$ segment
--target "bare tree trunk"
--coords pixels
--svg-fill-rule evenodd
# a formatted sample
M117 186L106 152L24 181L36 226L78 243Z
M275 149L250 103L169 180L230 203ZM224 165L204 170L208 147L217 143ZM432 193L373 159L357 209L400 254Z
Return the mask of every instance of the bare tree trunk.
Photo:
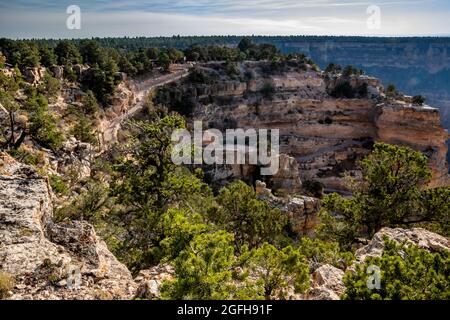
M15 150L16 150L20 147L24 140L27 134L26 130L22 130L22 131L17 141L14 143L13 148Z
M15 143L14 142L14 134L15 134L14 130L14 126L15 120L14 111L10 110L9 111L10 123L11 135L9 140L9 144Z

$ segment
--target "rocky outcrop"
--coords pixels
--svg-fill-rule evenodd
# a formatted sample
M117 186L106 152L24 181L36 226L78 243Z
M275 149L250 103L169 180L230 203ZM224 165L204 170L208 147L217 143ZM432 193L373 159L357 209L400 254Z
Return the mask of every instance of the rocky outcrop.
M446 160L448 149L445 143L450 137L447 131L443 129L439 112L437 109L426 106L420 107L398 102L395 104L384 104L380 106L382 112L376 120L377 132L377 139L388 143L404 145L420 151L427 155L433 172L432 186L450 185L448 173L448 166Z
M27 82L34 86L37 86L42 80L45 74L46 70L44 67L35 67L33 68L27 68L24 72L24 76Z
M364 262L367 257L379 257L383 254L385 239L386 238L400 244L404 243L417 245L420 248L433 252L445 250L450 251L450 239L444 237L424 229L419 228L411 229L402 229L398 228L394 229L389 228L385 228L375 234L369 244L357 250L355 255L358 264Z
M345 287L343 282L344 272L337 268L330 265L323 265L313 273L311 277L311 288L307 292L305 298L308 300L340 300L340 296L345 292Z
M59 80L62 80L64 76L64 67L62 66L55 66L57 65L53 66L52 71L55 78Z
M291 194L299 193L302 187L302 183L300 178L299 165L296 159L285 154L280 154L278 158L279 168L275 175L271 176L270 181L271 184L270 187L278 192L278 193Z
M151 300L160 298L161 295L160 290L162 285L164 281L169 281L173 279L175 271L173 267L169 265L159 265L149 269L141 270L135 280L138 286L136 293L136 298L145 299Z
M202 94L192 88L208 86L193 83L186 80L163 90L159 96L164 96L164 103L177 109L177 93L189 88L189 95L182 95L189 103L191 120L202 120L206 127L223 130L231 128L254 129L280 129L280 152L294 158L299 163L299 174L302 181L316 181L322 183L327 191L344 191L349 189L344 176L348 175L359 179L358 161L369 153L374 142L381 141L407 146L425 153L433 170L433 186L448 185L448 168L446 160L447 149L445 142L450 135L442 128L438 110L430 107L414 107L403 101L394 101L385 97L382 86L377 79L366 76L358 76L342 77L315 71L308 67L288 66L281 71L264 62L239 64L242 75L253 74L248 80L242 80L246 88L243 94L241 86L221 92L201 89L208 93ZM353 98L337 98L332 94L335 88L341 83L348 83L351 91L346 93ZM210 74L220 74L220 78L210 86L219 89L218 83L226 82L230 79L221 73L220 69L215 65L210 67ZM251 176L240 176L244 180Z
M444 237L424 229L419 228L411 229L402 229L398 228L394 229L388 228L384 228L374 235L371 241L366 245L356 251L355 256L355 264L347 269L350 272L354 271L355 265L363 263L369 257L381 257L383 253L385 245L385 238L400 244L410 244L415 245L422 249L432 252L450 251L450 239ZM311 276L311 288L305 293L305 299L312 300L339 300L341 295L345 292L345 287L343 281L344 273L345 272L330 265L321 265Z
M85 143L78 141L74 138L70 138L64 142L61 151L61 156L51 159L55 162L54 167L56 167L55 171L59 174L63 175L76 174L77 180L82 180L90 177L91 173L91 166L97 154L95 147L88 143ZM76 168L76 172L74 172L74 168Z
M127 86L124 82L123 82L118 85L118 86L111 100L111 110L117 117L117 115L121 115L123 113L133 104L135 97L134 93Z
M128 299L134 295L135 285L130 273L109 251L103 241L98 238L92 226L84 222L75 222L56 224L52 222L52 193L47 181L29 167L18 163L4 153L0 156L0 270L14 276L16 283L10 299Z
M293 231L302 235L314 235L315 228L319 223L319 218L318 216L320 208L320 199L300 195L277 197L272 194L272 190L268 189L265 183L257 181L255 190L259 198L262 199L267 200L271 206L278 208L289 217Z
M75 73L79 79L81 79L89 75L90 72L93 72L91 68L87 65L79 64L77 64L73 66L72 69Z

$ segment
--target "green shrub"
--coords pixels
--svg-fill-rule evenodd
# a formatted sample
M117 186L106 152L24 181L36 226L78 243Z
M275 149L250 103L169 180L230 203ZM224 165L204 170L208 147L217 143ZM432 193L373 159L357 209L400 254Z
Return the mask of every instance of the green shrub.
M50 96L55 96L58 92L60 88L60 81L57 79L53 77L47 72L46 72L43 79L43 82L38 88L39 93L43 94L47 94Z
M427 166L427 159L425 155L406 147L400 147L383 143L377 143L374 147L374 151L360 162L363 180L351 184L353 195L352 199L335 194L326 195L322 203L322 225L319 232L324 238L338 242L345 247L349 246L362 237L371 237L383 227L404 227L434 222L445 225L448 220L448 206L443 205L448 197L448 191L443 190L423 191L430 179L431 173Z
M49 182L54 192L59 195L66 195L69 193L69 189L67 185L64 181L63 178L57 175L50 175L49 178Z
M241 181L237 181L222 189L216 199L219 206L211 208L209 214L210 219L217 224L228 231L234 233L235 243L239 246L247 245L251 248L257 247L265 242L275 243L282 235L283 231L287 224L287 218L279 209L271 207L267 202L258 199L253 188Z
M360 69L358 69L350 65L349 65L345 67L343 71L343 76L345 77L349 77L353 75L358 76L362 75L363 73L364 72Z
M191 70L191 72L188 78L190 82L200 84L211 84L215 81L216 81L218 77L214 74L212 73L208 73L205 71L198 68L195 68Z
M72 130L72 133L75 138L80 141L85 143L89 143L94 145L98 143L96 136L92 133L92 129L93 125L92 125L91 121L88 120L86 116L80 115L77 122Z
M164 283L161 291L163 298L181 300L201 300L220 299L218 300L231 299L233 296L232 273L231 268L235 261L233 242L233 235L222 230L214 233L204 233L195 236L185 250L181 251L178 257L174 260L175 272L175 279Z
M14 150L10 150L8 153L17 160L24 163L32 166L36 166L40 164L44 163L43 155L40 153L33 153L26 150L22 148L21 148Z
M450 300L450 252L446 251L433 253L422 249L414 245L400 245L386 239L385 248L381 257L368 257L364 264L361 264L356 267L356 272L348 272L345 276L343 281L346 287L346 291L343 298L349 300ZM368 272L370 266L375 266L380 268L381 274L380 280L381 284L380 289L370 289L367 283L373 283L369 277L374 275Z
M48 101L43 95L37 95L27 100L26 104L26 108L30 113L30 125L29 132L33 139L44 146L55 150L59 149L64 141L64 136L57 126L55 118L48 112Z
M268 83L269 84L264 85L260 92L262 92L261 93L265 99L272 100L274 96L276 91L274 86L272 84Z
M339 248L339 244L335 242L326 242L319 239L311 239L306 237L302 237L299 241L298 248L300 253L306 257L308 261L310 266L311 272L313 271L322 265L327 264L335 266L337 268L344 270L350 266L354 260L354 254L348 251L343 251Z
M287 295L287 291L289 287L293 287L295 293L303 293L309 286L310 277L309 276L309 267L304 256L300 253L298 249L288 246L280 250L268 243L264 243L262 246L243 255L241 259L245 260L244 266L248 269L249 274L255 275L256 279L256 292L261 292L266 300L276 297L279 299L285 299Z
M86 91L86 94L83 99L83 108L85 113L89 115L95 115L99 110L99 106L96 98L94 94L91 90L87 90L89 91Z
M339 64L331 63L326 67L325 72L328 73L338 74L342 72L342 68Z
M415 105L419 106L423 106L423 105L425 102L425 98L422 96L421 95L417 95L412 98L412 104Z
M62 133L58 128L56 124L54 117L47 112L42 110L40 110L32 114L30 118L30 133L34 139L45 147L48 147L55 150L60 149L64 141L64 137Z
M69 66L64 66L64 75L65 79L69 81L70 82L76 82L78 79L77 75L73 69Z
M355 97L355 91L348 81L344 81L335 86L335 88L331 91L330 95L336 98L345 98L350 99Z
M322 199L321 198L323 197L324 188L323 184L317 181L309 180L308 180L303 183L303 191L309 196L310 196Z

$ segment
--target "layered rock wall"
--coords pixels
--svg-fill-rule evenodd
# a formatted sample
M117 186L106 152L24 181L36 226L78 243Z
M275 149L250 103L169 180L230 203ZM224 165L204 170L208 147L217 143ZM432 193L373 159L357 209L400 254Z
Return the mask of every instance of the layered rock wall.
M301 181L312 180L323 183L328 191L342 191L347 189L345 174L359 178L358 161L369 153L374 142L379 141L407 146L424 153L429 157L433 175L432 186L448 185L448 169L446 159L447 148L445 144L450 135L442 128L438 110L430 107L413 107L404 96L397 99L387 99L383 92L383 87L377 79L366 76L355 76L345 77L317 72L309 67L288 67L280 72L267 73L268 66L263 63L242 63L240 67L243 74L252 74L251 79L241 79L241 85L228 86L230 79L224 74L215 83L210 85L192 83L185 81L164 89L164 102L170 106L174 104L173 97L189 88L189 105L192 109L191 118L205 122L204 126L221 130L237 128L248 129L280 129L280 152L295 158L299 164ZM351 98L337 98L332 93L334 88L346 81L353 92ZM216 65L210 67L213 74L221 73ZM227 88L223 91L219 90L222 86ZM208 68L203 68L203 72L208 72Z

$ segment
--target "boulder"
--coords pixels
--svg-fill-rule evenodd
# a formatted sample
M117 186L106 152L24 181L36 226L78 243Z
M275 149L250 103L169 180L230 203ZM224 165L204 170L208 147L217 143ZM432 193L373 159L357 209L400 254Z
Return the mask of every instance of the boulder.
M33 68L27 68L24 72L24 76L27 82L31 84L32 85L36 86L41 82L43 77L44 77L46 69L44 67L40 67L40 68L35 67Z
M41 177L30 167L19 163L4 153L0 153L0 269L15 277L16 285L10 299L96 299L100 296L115 299L128 299L133 296L136 286L128 269L115 258L102 240L98 238L92 226L85 222L72 222L57 224L52 221L53 210L51 189L46 178Z
M344 273L343 271L333 266L327 264L320 267L312 274L312 289L326 289L322 291L330 291L334 293L338 297L345 292L345 287L343 283L343 279Z
M388 228L384 228L374 235L373 239L369 243L369 244L357 250L355 254L358 263L363 263L367 257L379 257L382 255L384 248L384 239L387 238L400 244L405 242L407 243L416 245L421 248L433 252L445 250L450 251L450 239L444 237L430 231L421 228L409 229L402 229L398 228L394 229Z
M54 77L60 80L62 80L64 76L64 70L63 66L53 66L52 72L53 72Z
M141 270L135 280L138 285L138 289L136 291L136 298L147 299L151 300L160 298L160 289L164 281L168 280L172 280L175 272L172 266L165 264L167 265L159 265L147 270Z

